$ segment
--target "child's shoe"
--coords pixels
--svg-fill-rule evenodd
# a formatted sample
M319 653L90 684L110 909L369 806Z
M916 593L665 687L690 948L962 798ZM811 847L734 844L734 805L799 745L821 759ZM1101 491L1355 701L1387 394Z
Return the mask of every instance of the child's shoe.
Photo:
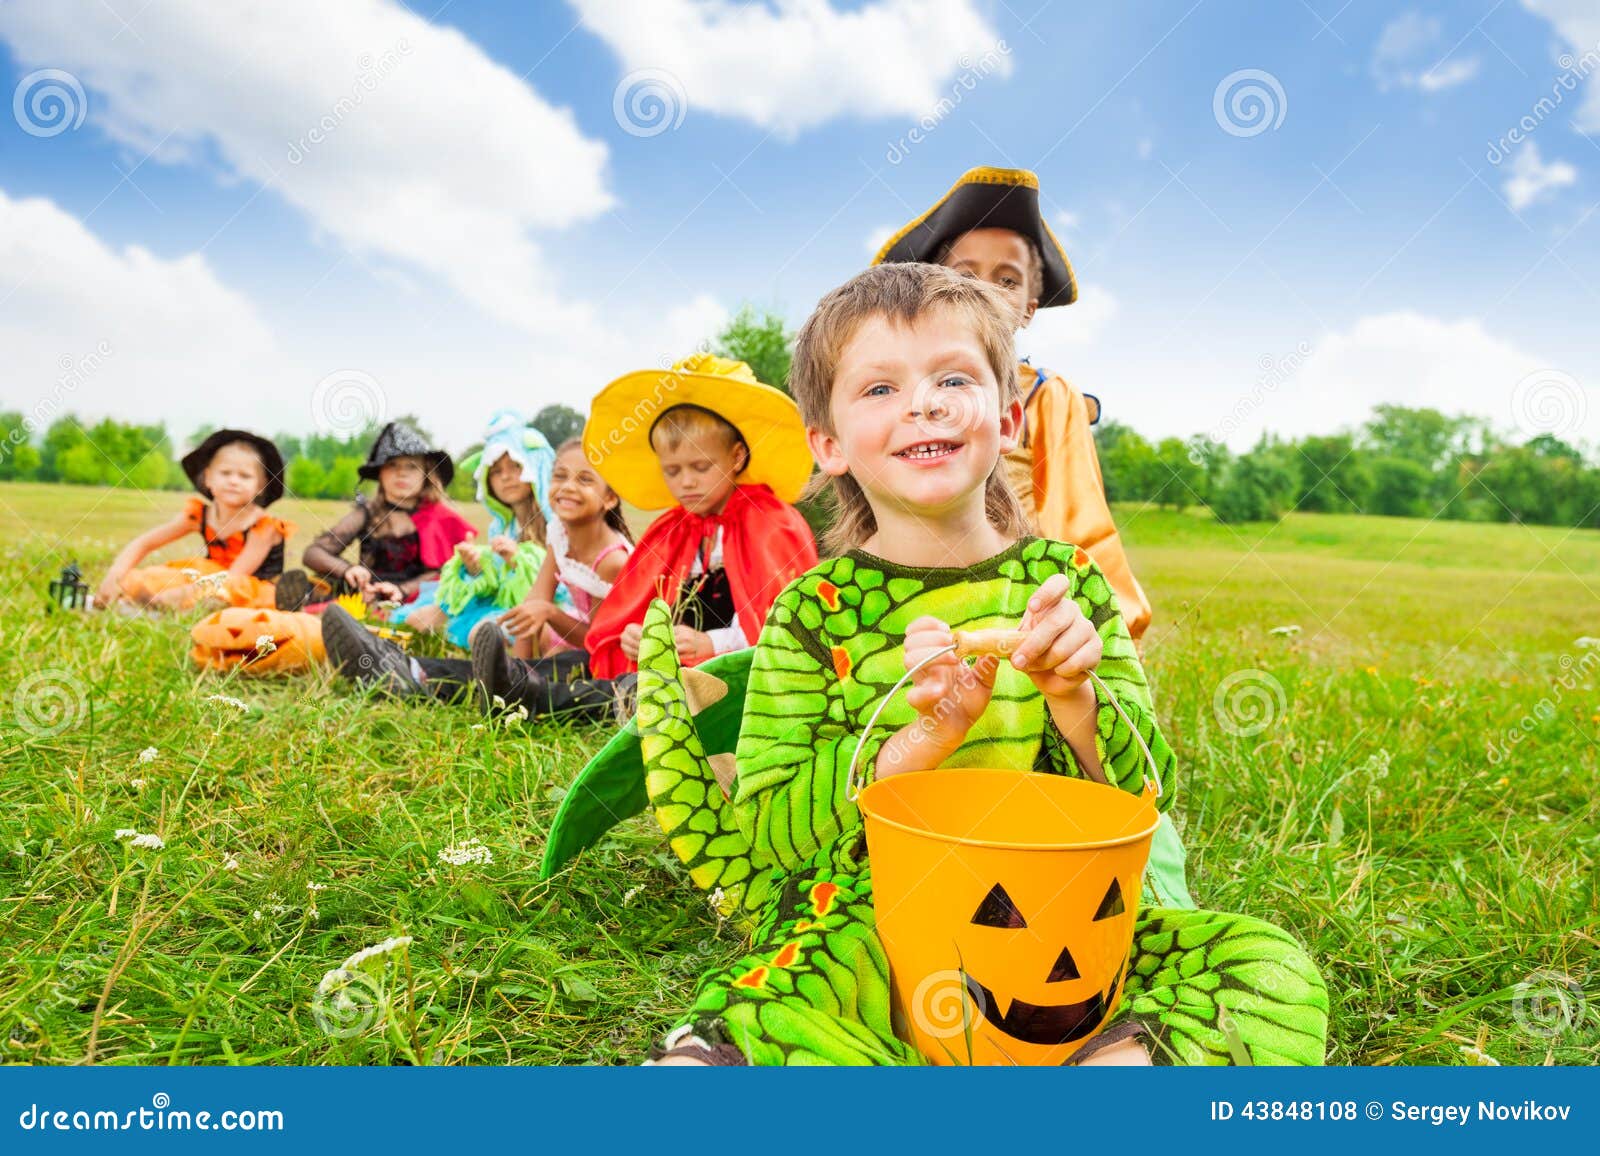
M423 693L424 689L412 673L411 659L399 645L372 634L341 607L330 604L321 615L323 641L328 657L341 674L364 686L374 685L398 698Z
M503 704L521 701L526 695L538 693L543 687L543 679L525 664L515 659L507 652L505 634L496 621L487 619L475 625L469 637L473 682L481 709L487 714L494 710L496 698Z
M280 575L275 584L275 606L278 611L293 612L301 610L310 602L312 589L310 580L304 570L295 569L287 571Z

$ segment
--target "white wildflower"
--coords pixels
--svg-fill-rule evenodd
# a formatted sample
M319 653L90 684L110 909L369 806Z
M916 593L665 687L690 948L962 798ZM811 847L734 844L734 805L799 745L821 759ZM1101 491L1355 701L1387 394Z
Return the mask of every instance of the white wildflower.
M490 849L482 844L480 840L473 838L457 845L447 847L438 852L438 860L451 866L486 865L494 862L494 857Z
M259 909L255 909L252 914L252 919L255 921L260 921L263 916L263 912Z
M1289 624L1270 628L1269 634L1275 636L1291 637L1300 634L1302 629L1300 625L1296 624Z
M136 829L130 828L117 828L114 833L114 838L117 840L131 839L137 837L139 833Z
M319 910L314 906L307 909L307 917L312 920L316 920L319 916Z
M164 848L164 840L157 834L138 834L131 841L129 845L134 848L155 850L159 851Z
M1501 1066L1499 1061L1477 1046L1469 1045L1460 1045L1459 1051L1466 1057L1469 1064L1480 1066Z
M239 861L233 854L227 854L222 865L222 870L231 872L239 870Z
M363 949L347 958L338 971L347 973L357 970L364 964L372 960L381 958L410 946L414 939L410 936L399 936L386 939L380 943ZM327 975L334 975L338 972L331 972ZM324 982L328 981L325 975Z
M130 786L137 791L141 791L145 789L147 785L147 780L140 778L135 778L130 781Z
M327 889L327 883L309 882L306 885L307 890L311 892L319 892Z
M1600 638L1589 636L1585 636L1578 638L1575 642L1576 647L1590 649L1600 648Z
M643 885L638 885L631 888L624 894L622 902L624 906L631 905L632 901L641 893L644 888Z
M255 649L258 653L263 655L273 653L277 648L276 643L271 634L260 634L255 641Z
M152 746L146 748L139 752L137 758L139 763L143 764L147 764L153 761L158 757L159 753L158 749Z
M222 694L213 694L207 698L207 702L216 702L233 708L241 712L248 712L251 708L247 703L237 698Z
M725 894L722 888L718 885L708 897L708 903L715 913L720 911L725 901Z

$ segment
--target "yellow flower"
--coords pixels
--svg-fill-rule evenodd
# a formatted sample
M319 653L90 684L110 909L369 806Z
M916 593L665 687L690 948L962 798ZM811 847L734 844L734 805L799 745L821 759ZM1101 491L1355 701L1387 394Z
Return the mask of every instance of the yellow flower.
M354 618L358 620L365 620L367 613L366 602L359 593L352 593L339 596L336 601L338 606L342 608Z

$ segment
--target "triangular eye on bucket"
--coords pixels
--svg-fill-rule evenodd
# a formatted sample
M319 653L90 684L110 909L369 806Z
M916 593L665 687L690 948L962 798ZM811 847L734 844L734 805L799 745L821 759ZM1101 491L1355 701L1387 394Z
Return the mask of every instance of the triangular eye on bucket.
M998 882L990 890L980 904L971 920L973 924L987 926L1014 929L1026 928L1026 922L1011 898L1002 886Z
M1097 921L1113 917L1125 913L1125 907L1122 890L1119 881L1114 877L1093 919Z

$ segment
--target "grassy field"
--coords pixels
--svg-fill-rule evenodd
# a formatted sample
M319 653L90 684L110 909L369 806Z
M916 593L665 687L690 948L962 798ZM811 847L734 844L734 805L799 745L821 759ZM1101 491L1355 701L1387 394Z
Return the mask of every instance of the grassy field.
M566 785L605 732L552 725L508 729L465 710L370 702L323 677L250 681L195 677L178 624L45 612L44 585L69 557L101 570L122 540L178 507L181 495L0 484L0 1060L37 1063L632 1063L688 1000L697 975L740 954L737 933L718 924L646 820L631 821L553 882L536 879L546 829ZM1600 1059L1600 652L1576 640L1600 634L1600 533L1300 514L1275 527L1221 528L1200 515L1119 510L1131 554L1158 611L1146 651L1160 716L1183 767L1176 810L1190 850L1190 882L1203 905L1258 914L1293 930L1323 965L1333 997L1332 1063L1593 1063ZM414 941L388 955L388 1018L361 1034L312 1006L319 979L352 953L398 935ZM284 514L312 531L340 508L334 503L284 503ZM164 850L132 849L119 828L160 836ZM208 699L219 692L247 702L247 712Z

